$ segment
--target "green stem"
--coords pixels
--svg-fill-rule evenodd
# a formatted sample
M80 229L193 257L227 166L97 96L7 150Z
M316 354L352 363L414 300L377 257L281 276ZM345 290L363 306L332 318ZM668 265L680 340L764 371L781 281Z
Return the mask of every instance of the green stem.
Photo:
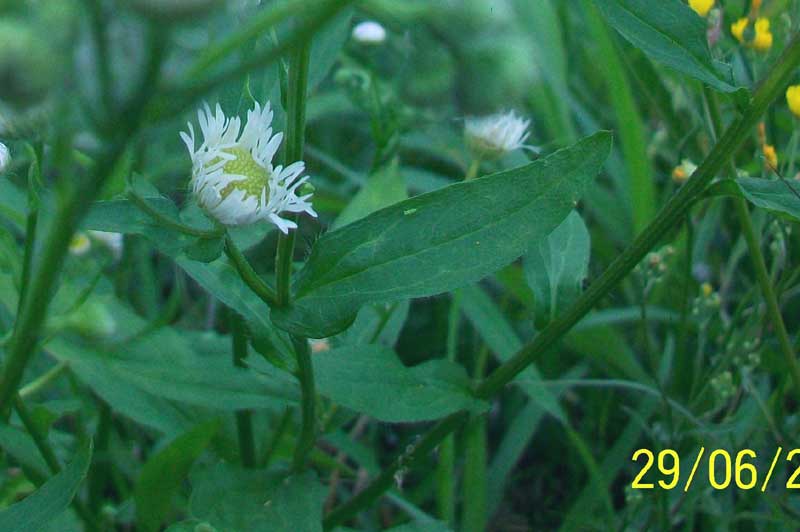
M238 440L242 464L246 468L256 468L256 452L252 421L252 410L242 409L235 412ZM233 362L235 366L242 368L246 367L245 359L248 353L248 348L245 327L243 319L237 312L230 311L229 315L231 324L232 340Z
M127 191L127 197L136 207L149 216L159 225L165 228L190 236L207 239L219 238L223 233L218 230L206 230L194 228L179 222L161 213L156 209L147 203L147 201L136 193L132 188Z
M104 19L102 4L100 0L85 0L90 13L90 22L94 51L96 55L96 64L102 105L106 112L110 111L113 107L112 79L110 67L107 42L106 22Z
M310 39L304 39L290 53L287 89L287 118L286 141L284 152L284 164L288 165L303 158L308 77L311 44ZM301 429L297 440L293 461L293 469L298 472L305 467L308 455L315 444L316 434L315 406L316 398L313 369L309 345L306 338L291 336L297 363L297 376L301 389ZM288 305L290 300L290 287L296 234L296 230L291 230L288 234L279 236L276 255L276 275L277 305L282 306ZM298 215L292 215L291 220L296 221Z
M781 314L780 308L761 248L761 244L759 236L755 230L746 200L738 197L732 199L736 213L740 223L759 285L767 307L767 312L776 334L784 361L787 366L793 382L796 394L800 397L800 366L788 335L786 327ZM722 129L722 125L718 102L715 94L705 88L704 93L708 106L714 134L719 135ZM731 157L728 161L730 174L735 176L735 167Z
M297 377L300 383L302 396L301 403L301 413L302 417L301 428L293 459L293 469L300 472L305 466L308 454L314 446L316 437L315 406L316 401L315 384L309 344L306 338L292 337L297 360Z
M740 146L760 117L791 80L795 69L800 63L800 38L796 34L783 55L760 85L745 113L731 125L709 155L691 178L670 200L639 237L620 255L563 316L553 321L531 342L527 344L480 385L475 393L480 397L490 397L498 393L509 382L564 335L633 269L669 230L681 222L693 200L701 194L710 181ZM394 473L408 462L434 449L440 442L463 422L467 414L461 411L451 415L437 423L410 452L400 455L367 487L328 515L324 522L326 530L344 522L364 508L391 486Z
M767 312L776 334L782 355L790 373L796 393L800 398L800 365L795 354L784 322L781 314L780 307L767 268L760 244L759 237L754 228L746 201L742 198L733 198L735 208L749 249L749 253L754 267L759 285L767 307Z
M7 412L12 399L16 394L25 369L38 340L38 335L45 318L49 300L74 231L105 183L112 175L117 163L125 151L128 142L138 129L141 118L141 111L147 103L157 79L164 53L163 35L152 33L150 37L150 59L138 91L119 121L120 125L115 131L118 136L111 141L111 146L99 159L90 176L71 189L70 194L58 207L36 268L32 273L30 287L20 308L13 334L6 351L5 364L0 382L0 414Z
M19 389L19 396L24 399L35 395L46 388L60 376L68 367L68 362L61 362L39 377Z
M235 267L243 280L253 292L257 295L271 307L277 305L277 297L273 288L257 274L229 234L225 234L224 251Z
M439 518L452 527L455 523L455 443L454 436L450 433L439 447L436 475L436 499ZM460 322L461 292L457 292L453 294L448 317L448 329L446 349L446 359L452 362L456 361L458 342L458 331Z
M286 142L284 154L284 166L288 165L296 161L302 160L303 155L308 74L310 55L310 41L306 40L298 45L292 52L289 63L289 75L287 91L287 119ZM276 261L277 296L279 305L284 306L289 303L291 274L295 243L296 230L291 230L286 234L281 234L278 239ZM292 215L290 219L296 221L298 215Z
M471 162L466 172L464 180L468 181L475 178L478 174L480 169L481 161L479 158L474 158Z
M439 421L413 445L408 446L404 452L396 457L369 485L342 505L332 511L324 520L323 524L325 530L330 530L345 522L368 505L393 485L395 481L395 474L402 469L410 467L420 458L433 451L441 441L463 423L469 416L464 412L457 412Z
M483 532L486 528L488 519L487 492L487 464L486 417L481 414L473 414L470 419L464 431L464 474L462 484L464 500L461 525L462 530L466 532ZM488 360L489 350L487 345L482 343L476 354L474 365L474 379L479 382L483 377Z

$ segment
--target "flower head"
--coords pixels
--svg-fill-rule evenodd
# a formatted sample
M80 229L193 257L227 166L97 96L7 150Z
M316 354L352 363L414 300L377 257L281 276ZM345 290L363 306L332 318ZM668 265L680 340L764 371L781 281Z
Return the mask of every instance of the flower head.
M6 145L0 142L0 174L6 171L10 165L11 159L10 152Z
M744 33L746 29L749 24L748 18L741 18L731 25L731 33L740 43L744 43Z
M715 0L689 0L689 6L702 17L706 17L709 12L714 5Z
M777 168L778 164L778 158L776 150L774 146L769 144L763 144L762 147L762 152L765 160L769 168Z
M286 166L272 166L272 160L283 138L283 133L272 134L271 123L273 116L269 102L262 108L258 103L248 112L246 125L242 129L239 117L227 118L218 104L214 113L207 105L197 113L203 139L202 143L196 148L194 127L189 123L189 133L181 132L181 136L191 155L193 165L191 187L199 205L211 216L224 225L246 225L262 219L269 220L285 233L297 226L295 222L279 217L282 212L297 213L304 212L316 216L309 200L312 194L297 195L298 189L308 180L308 176L300 177L306 168L304 162L298 161Z
M532 148L524 144L529 135L528 129L530 121L516 115L512 110L508 112L482 117L470 118L466 119L465 133L468 146L475 157L485 160L491 160L496 159L512 151L522 148Z
M786 97L789 108L796 117L800 118L800 85L793 85L788 88L786 92Z
M70 253L75 256L83 256L87 254L91 248L91 242L86 233L82 232L78 232L73 235L68 248Z
M364 44L381 44L385 41L387 33L384 27L376 21L364 21L355 26L352 33L353 38L358 42Z
M736 39L741 43L751 46L760 52L767 52L772 47L773 41L773 36L771 32L769 18L760 17L755 20L753 37L751 41L747 41L745 33L750 23L750 19L746 18L741 18L731 26L731 32Z
M677 183L682 183L689 179L689 178L695 171L698 167L691 160L687 159L683 159L680 165L676 166L673 170L672 175L673 180Z
M770 21L766 18L758 18L755 23L755 36L753 41L753 45L756 50L762 52L766 52L772 47L773 41L773 36L770 30Z

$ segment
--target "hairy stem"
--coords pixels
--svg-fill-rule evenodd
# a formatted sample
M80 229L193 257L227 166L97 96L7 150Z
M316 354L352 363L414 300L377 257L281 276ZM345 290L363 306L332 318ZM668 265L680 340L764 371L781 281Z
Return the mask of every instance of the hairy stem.
M237 410L235 414L239 447L242 465L246 468L255 468L257 464L255 443L252 422L252 410ZM243 318L238 314L231 310L229 314L232 336L232 342L233 362L235 366L242 368L246 367L245 359L248 353L248 349L246 333Z
M257 274L233 240L229 234L225 234L224 251L235 267L243 280L251 290L270 306L277 306L277 297L273 288Z

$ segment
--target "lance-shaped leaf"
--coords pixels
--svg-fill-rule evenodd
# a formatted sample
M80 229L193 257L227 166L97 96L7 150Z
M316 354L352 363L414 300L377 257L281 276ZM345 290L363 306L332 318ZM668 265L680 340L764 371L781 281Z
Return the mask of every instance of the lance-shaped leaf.
M367 303L429 296L457 288L485 277L522 255L530 243L546 236L565 219L591 180L598 172L610 152L612 135L602 131L536 162L512 170L457 184L392 205L325 235L317 242L307 263L298 275L294 288L294 302L290 307L272 312L274 323L290 332L309 337L326 337L341 331L351 323L360 306Z
M0 530L7 532L34 532L40 530L64 511L72 500L80 484L86 475L91 461L92 449L91 440L82 445L73 461L59 473L47 481L35 492L22 501L0 512Z
M537 324L544 325L556 317L559 311L569 306L580 294L583 280L587 277L590 254L590 234L578 212L573 212L546 238L532 244L524 260L526 278L535 295L536 315Z
M726 179L719 181L710 187L706 194L710 196L722 195L742 197L757 207L765 209L776 214L790 219L795 222L800 221L800 188L796 181L787 181L756 178L740 178L736 179Z
M707 84L717 90L725 92L733 92L739 89L733 83L732 71L729 66L715 61L710 54L706 34L707 27L706 22L681 0L594 0L604 17L620 34L654 60L664 65Z

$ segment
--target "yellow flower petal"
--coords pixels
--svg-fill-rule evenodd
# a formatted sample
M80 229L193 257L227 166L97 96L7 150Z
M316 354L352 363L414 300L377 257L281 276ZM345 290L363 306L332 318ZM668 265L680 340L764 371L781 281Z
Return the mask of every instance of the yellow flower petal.
M714 5L715 0L689 0L689 6L702 17L706 17L709 12Z
M793 85L788 88L786 92L786 97L789 108L796 117L800 118L800 85Z

